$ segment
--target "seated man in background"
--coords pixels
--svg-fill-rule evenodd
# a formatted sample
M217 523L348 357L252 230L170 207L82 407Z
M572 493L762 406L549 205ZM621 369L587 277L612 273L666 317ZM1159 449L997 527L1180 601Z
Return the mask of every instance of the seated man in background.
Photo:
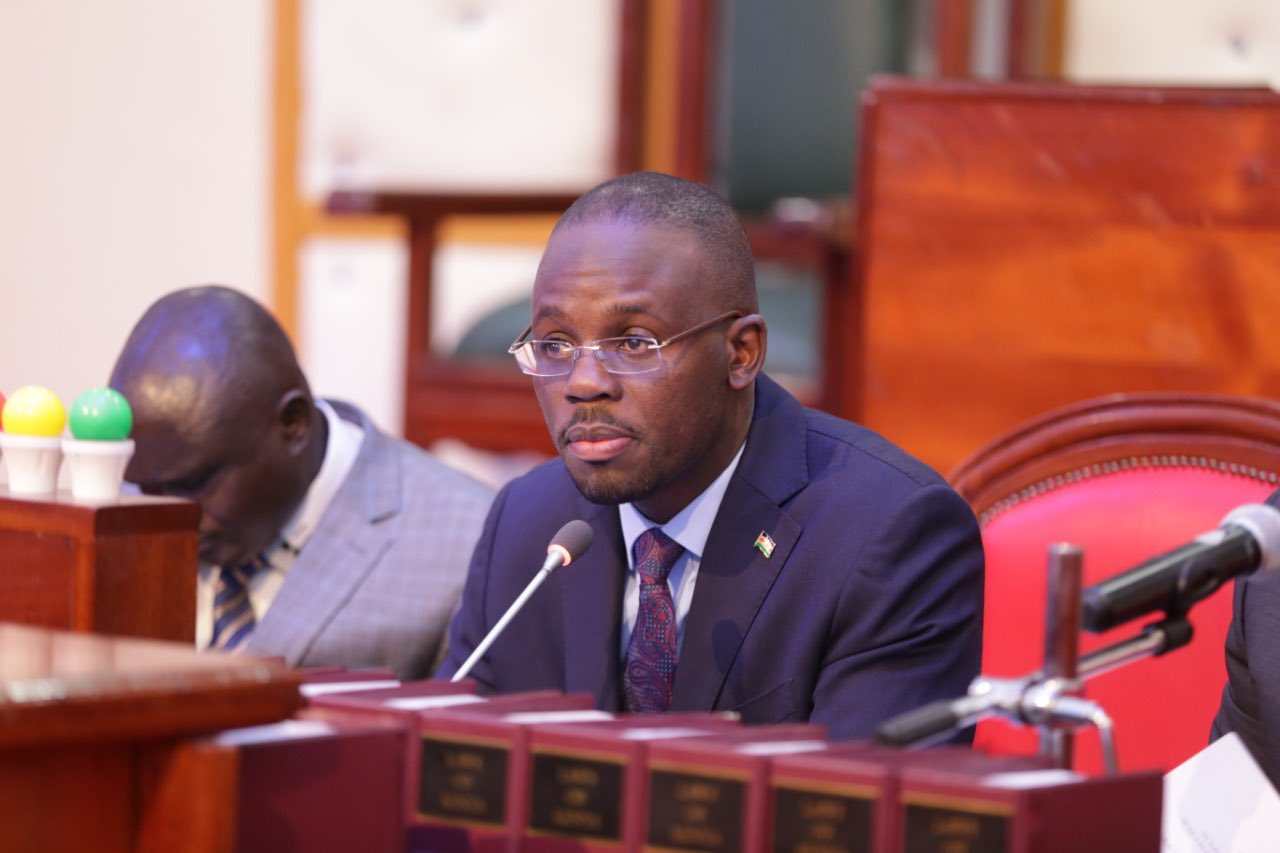
M440 651L446 624L457 603L467 563L491 499L491 491L411 445L382 434L356 407L313 397L284 331L260 305L241 293L221 286L176 291L153 304L134 328L113 371L111 383L134 407L136 451L125 476L147 493L189 498L201 506L196 638L198 647L283 656L289 664L392 668L403 678L429 675Z
M1275 787L1280 790L1280 571L1260 571L1235 581L1232 620L1226 640L1226 663L1228 682L1223 691L1220 708L1212 726L1211 741L1233 731L1237 733ZM1265 500L1267 505L1280 510L1280 491L1276 491Z
M532 382L560 457L506 486L496 498L477 548L440 675L454 674L535 574L549 539L570 519L584 519L596 540L581 559L550 576L471 672L484 688L500 692L545 688L592 693L601 709L638 711L733 710L749 724L812 720L842 738L868 737L883 719L937 699L961 696L980 667L983 560L979 528L967 504L934 472L868 429L804 407L762 373L768 329L758 310L752 255L733 208L701 184L645 172L609 181L581 197L562 217L550 238L534 283L532 325L510 349Z

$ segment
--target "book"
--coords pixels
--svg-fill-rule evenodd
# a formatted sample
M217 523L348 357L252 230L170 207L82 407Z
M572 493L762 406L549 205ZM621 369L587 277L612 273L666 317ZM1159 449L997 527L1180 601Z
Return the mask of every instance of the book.
M624 715L613 722L534 725L530 738L530 777L527 800L522 811L523 852L528 853L615 853L626 838L634 843L644 835L638 813L622 805L638 799L649 745L659 741L715 735L741 727L737 715L721 713L671 713L663 714Z
M759 853L763 852L769 759L773 756L828 749L824 726L805 724L743 727L740 731L695 738L650 742L642 783L625 808L636 811L641 837L627 839L628 849L720 853Z
M446 853L456 851L516 849L520 834L521 810L527 796L530 728L544 722L613 720L613 714L592 709L593 697L587 694L564 695L554 691L493 696L483 702L448 708L417 711L416 790L409 841L410 849Z
M988 767L915 766L903 768L896 812L901 825L901 850L911 853L947 853L956 849L984 853L1067 853L1073 851L1132 853L1158 853L1160 846L1162 779L1158 772L1134 773L1092 778L1064 769L1003 770L995 763L1003 759L991 759Z
M819 850L829 853L859 853L901 850L901 826L897 813L901 772L911 766L949 766L957 769L980 768L985 772L1042 769L1050 765L1046 759L1025 756L994 760L963 747L944 747L922 750L893 749L851 742L835 745L825 751L778 757L771 762L765 848L778 853Z
M389 721L293 719L274 724L227 730L190 749L199 759L187 778L192 781L191 797L208 796L209 789L233 790L236 803L234 827L235 849L242 851L313 850L342 851L403 851L405 827L403 809L404 764L409 730ZM234 772L233 786L211 785L211 774ZM222 757L233 752L232 760Z

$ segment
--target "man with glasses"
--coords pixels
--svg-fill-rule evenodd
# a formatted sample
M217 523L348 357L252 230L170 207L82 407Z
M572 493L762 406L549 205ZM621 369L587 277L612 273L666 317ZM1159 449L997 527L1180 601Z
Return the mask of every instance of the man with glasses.
M750 723L814 720L839 737L866 737L885 718L935 699L962 695L980 665L982 555L978 527L966 504L932 471L867 429L806 408L762 373L768 328L758 312L752 256L732 207L705 187L665 175L640 173L609 181L580 198L556 225L535 279L532 324L509 349L532 382L560 457L507 486L495 501L476 550L441 675L456 671L537 571L546 543L565 522L580 517L592 526L596 541L583 557L549 577L470 673L484 688L501 692L545 688L592 693L599 708L631 711L734 710Z

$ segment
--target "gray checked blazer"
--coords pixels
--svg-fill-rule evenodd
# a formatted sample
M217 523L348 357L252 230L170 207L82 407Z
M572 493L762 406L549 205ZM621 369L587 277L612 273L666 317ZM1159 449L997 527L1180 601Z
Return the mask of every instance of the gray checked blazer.
M357 407L329 400L338 415L363 427L364 439L354 465L315 530L294 561L276 597L243 649L249 654L283 656L291 666L343 665L351 668L390 667L402 678L427 677L438 659L448 622L459 600L470 558L492 499L491 489L447 466L415 446L380 432Z

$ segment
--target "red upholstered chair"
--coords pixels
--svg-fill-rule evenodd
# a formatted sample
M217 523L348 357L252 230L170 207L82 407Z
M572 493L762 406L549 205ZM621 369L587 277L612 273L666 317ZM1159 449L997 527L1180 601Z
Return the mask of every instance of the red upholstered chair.
M1034 670L1042 663L1048 545L1068 541L1084 548L1084 585L1095 583L1218 526L1225 513L1242 503L1261 502L1280 484L1280 404L1249 398L1187 393L1115 395L1080 403L1035 419L968 457L949 477L979 516L986 550L986 606L983 673L1010 677ZM1223 646L1232 611L1229 587L1194 606L1189 616L1196 633L1189 646L1090 679L1085 692L1113 716L1121 769L1169 769L1204 747L1226 677ZM992 719L979 724L976 744L996 752L1034 751L1035 734ZM1082 635L1081 654L1128 637L1160 614L1096 635ZM1077 742L1076 767L1086 771L1101 771L1097 736L1085 735Z

